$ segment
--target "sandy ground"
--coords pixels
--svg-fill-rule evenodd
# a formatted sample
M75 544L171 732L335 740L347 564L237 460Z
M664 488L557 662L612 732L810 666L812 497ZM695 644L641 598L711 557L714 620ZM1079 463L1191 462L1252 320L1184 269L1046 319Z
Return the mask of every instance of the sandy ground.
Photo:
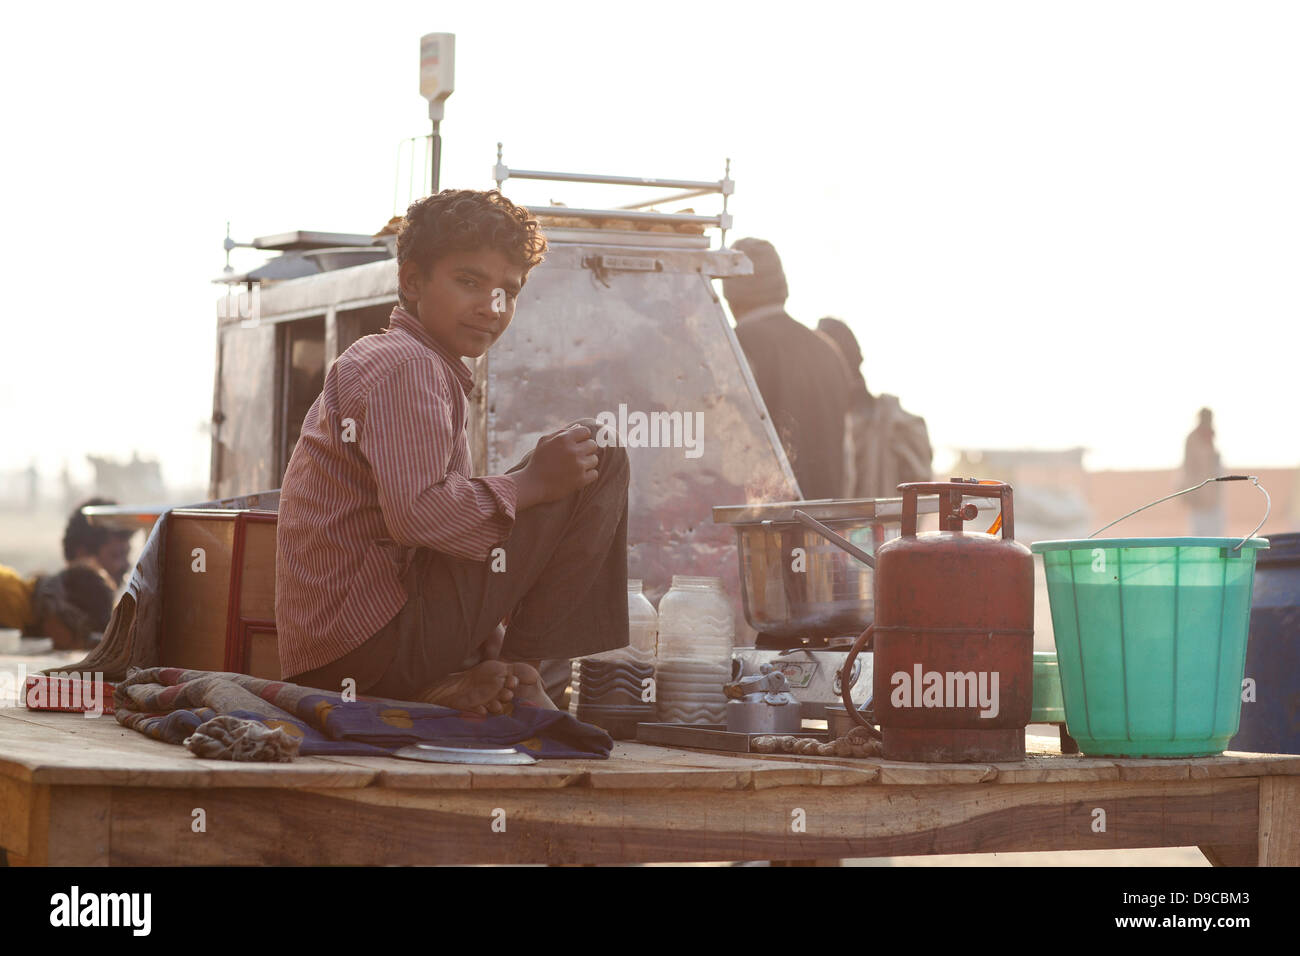
M13 568L25 575L54 572L61 569L64 561L61 548L61 539L68 514L50 504L33 510L6 509L0 512L0 564Z

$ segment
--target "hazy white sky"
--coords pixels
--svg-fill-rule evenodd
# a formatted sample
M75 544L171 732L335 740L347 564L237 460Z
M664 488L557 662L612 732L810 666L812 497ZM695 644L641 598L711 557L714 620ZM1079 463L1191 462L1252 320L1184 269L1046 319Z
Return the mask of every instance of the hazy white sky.
M497 139L514 167L714 179L733 158L735 234L770 238L786 261L792 314L810 324L828 313L848 320L864 345L866 382L926 416L937 447L1088 447L1090 467L1172 467L1200 405L1212 405L1229 467L1300 464L1296 387L1300 176L1300 8L1290 3L1107 2L805 3L777 7L703 0L642 6L601 3L262 3L33 5L7 10L0 48L4 128L2 261L6 270L0 410L8 432L0 467L83 468L85 452L158 455L170 482L206 482L208 443L197 427L210 416L217 288L226 219L239 239L295 229L374 232L392 215L397 141L427 132L426 104L418 95L418 37L429 31L456 33L457 82L444 125L443 185L488 188ZM506 191L520 202L618 203L637 198L605 188L593 195L555 184L519 183Z

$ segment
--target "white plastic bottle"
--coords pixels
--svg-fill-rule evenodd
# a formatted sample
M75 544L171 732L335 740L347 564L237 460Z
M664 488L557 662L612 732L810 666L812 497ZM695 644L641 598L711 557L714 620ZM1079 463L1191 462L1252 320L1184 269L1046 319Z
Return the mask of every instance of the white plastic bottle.
M659 624L659 615L654 606L644 594L641 579L629 579L628 584L629 644L626 650L628 656L638 664L652 664L657 652Z
M624 647L572 661L571 677L570 712L576 714L579 702L581 679L581 664L582 660L593 661L623 662L652 667L655 661L658 632L658 612L643 592L643 583L641 579L628 579L629 644Z

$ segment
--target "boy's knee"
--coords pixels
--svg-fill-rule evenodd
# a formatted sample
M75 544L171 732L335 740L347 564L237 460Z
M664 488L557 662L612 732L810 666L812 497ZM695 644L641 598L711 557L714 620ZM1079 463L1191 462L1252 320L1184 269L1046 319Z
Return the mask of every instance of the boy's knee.
M599 446L597 454L600 460L598 468L602 475L609 473L609 478L621 474L625 480L630 471L627 453L624 447L617 445L617 437L612 430L593 418L583 418L574 423L583 425L588 428L592 436Z

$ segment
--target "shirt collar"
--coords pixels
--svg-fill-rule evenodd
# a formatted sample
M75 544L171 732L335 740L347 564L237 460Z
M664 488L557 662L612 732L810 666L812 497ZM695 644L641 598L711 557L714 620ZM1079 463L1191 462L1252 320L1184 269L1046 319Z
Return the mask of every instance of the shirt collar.
M467 397L472 391L474 386L473 372L462 359L452 354L432 338L416 316L399 305L394 307L391 315L389 328L399 328L411 335L441 358L451 367Z

